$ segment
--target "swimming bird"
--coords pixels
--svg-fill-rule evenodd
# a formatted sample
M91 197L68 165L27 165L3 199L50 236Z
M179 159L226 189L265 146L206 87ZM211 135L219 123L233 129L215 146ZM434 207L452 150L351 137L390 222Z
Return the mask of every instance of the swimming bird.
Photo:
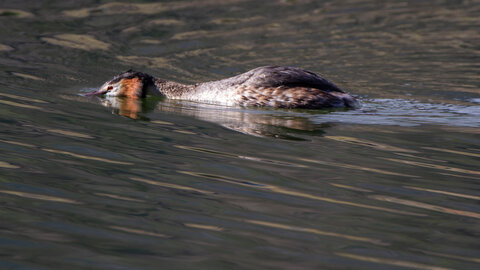
M91 92L87 95L93 95L111 97L142 98L148 95L156 95L172 99L176 99L219 104L251 107L298 108L312 109L345 107L356 108L359 103L357 99L346 93L331 82L312 72L295 67L281 66L266 66L256 68L239 75L221 80L187 85L157 78L145 73L129 70L116 76L102 85L97 91Z

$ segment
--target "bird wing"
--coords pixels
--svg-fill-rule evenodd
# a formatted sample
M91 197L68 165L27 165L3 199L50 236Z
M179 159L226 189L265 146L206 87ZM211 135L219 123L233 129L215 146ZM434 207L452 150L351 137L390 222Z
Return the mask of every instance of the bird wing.
M276 87L280 86L295 87L305 87L314 88L326 91L342 92L345 92L329 81L314 73L294 67L280 66L266 66L254 69L241 75L249 75L246 79L242 84L246 86L259 87Z

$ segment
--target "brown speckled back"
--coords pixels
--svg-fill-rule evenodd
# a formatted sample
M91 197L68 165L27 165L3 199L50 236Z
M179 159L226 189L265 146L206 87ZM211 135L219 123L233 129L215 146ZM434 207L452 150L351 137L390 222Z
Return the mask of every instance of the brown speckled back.
M343 107L347 106L351 107L355 106L356 101L352 98L348 100L349 95L339 92L326 92L315 88L301 87L289 87L285 86L271 87L253 87L239 87L237 91L239 105L244 106L250 106L263 107L267 106L279 108L310 108Z
M251 106L262 107L267 106L279 108L311 108L313 109L331 107L355 107L359 104L355 99L327 80L314 73L293 67L275 66L266 66L257 68L236 76L222 80L200 84L195 89L189 99L201 101L207 100L221 103L225 103L246 106Z

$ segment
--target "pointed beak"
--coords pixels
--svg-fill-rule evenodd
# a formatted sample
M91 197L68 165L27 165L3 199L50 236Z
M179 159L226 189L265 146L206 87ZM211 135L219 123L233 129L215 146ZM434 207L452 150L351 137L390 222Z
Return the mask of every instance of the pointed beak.
M98 96L102 95L106 93L107 92L100 89L98 90L97 90L85 93L85 94L82 95L86 96Z
M93 91L91 92L89 92L82 95L86 96L96 96L101 94L100 91Z

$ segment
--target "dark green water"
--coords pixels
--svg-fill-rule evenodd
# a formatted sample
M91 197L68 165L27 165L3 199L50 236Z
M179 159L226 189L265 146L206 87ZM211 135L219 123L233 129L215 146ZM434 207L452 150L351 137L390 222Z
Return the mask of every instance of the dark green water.
M116 4L99 1L1 1L0 11L0 269L441 269L480 269L480 4L476 1L241 1L203 1L147 2ZM78 95L97 86L123 70L134 68L163 78L188 83L212 80L231 76L261 65L292 65L318 72L363 100L363 108L351 111L312 111L249 109L149 99L135 104L120 100L117 108L103 106L101 101Z

